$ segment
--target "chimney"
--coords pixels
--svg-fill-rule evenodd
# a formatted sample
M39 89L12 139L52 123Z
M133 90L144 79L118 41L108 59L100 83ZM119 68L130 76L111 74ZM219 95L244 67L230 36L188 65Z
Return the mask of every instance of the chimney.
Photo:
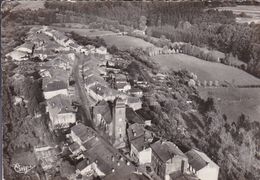
M133 136L135 137L136 136L136 132L134 130L133 132Z
M112 168L112 172L115 172L115 170L116 169Z
M118 166L120 166L120 162L118 160L117 165Z
M112 162L116 161L115 160L114 156L111 157Z
M122 156L120 156L119 159L121 161L123 161L124 160Z
M128 161L126 163L128 167L130 164L130 162Z

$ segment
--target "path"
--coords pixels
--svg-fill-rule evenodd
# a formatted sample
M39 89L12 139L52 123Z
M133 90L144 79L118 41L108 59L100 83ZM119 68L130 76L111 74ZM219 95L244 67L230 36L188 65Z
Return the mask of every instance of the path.
M80 57L76 57L73 69L73 73L75 81L76 86L76 90L78 91L81 102L82 108L84 112L85 117L85 124L93 128L93 124L91 115L90 110L90 103L88 98L86 94L85 88L84 86L82 77L80 76L79 65Z

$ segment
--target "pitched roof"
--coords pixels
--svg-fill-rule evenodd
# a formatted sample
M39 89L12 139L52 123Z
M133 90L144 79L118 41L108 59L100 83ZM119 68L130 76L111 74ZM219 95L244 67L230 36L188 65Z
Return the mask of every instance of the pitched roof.
M116 81L127 81L127 79L126 75L122 74L117 74L115 78Z
M64 39L68 39L69 38L62 33L62 32L55 30L51 30L51 32L56 38L60 40Z
M142 103L143 102L139 99L141 98L129 96L127 99L127 103L129 104L130 103L140 103L138 102Z
M129 123L135 123L144 124L144 119L135 112L132 108L128 107L126 109L126 117Z
M99 102L96 106L93 107L93 114L101 114L104 119L108 124L112 122L112 117L111 108L108 102L107 102L103 100L104 101Z
M74 112L74 108L72 107L70 98L67 96L62 94L58 94L60 95L57 95L47 100L47 105L49 113L53 115L51 116L55 116L57 114L63 113Z
M208 165L212 167L220 168L219 167L219 166L212 161L206 154L198 150L194 149L191 150L187 152L186 151L186 156L187 154L189 164L197 171L207 166Z
M117 90L118 89L123 89L125 86L130 85L128 82L120 82L116 83Z
M77 165L77 169L83 169L87 166L92 163L96 163L98 168L106 175L109 175L109 177L115 177L114 175L120 174L121 175L125 175L134 171L135 170L132 164L127 165L127 163L126 159L122 156L120 154L117 149L116 149L110 145L101 138L97 137L92 139L86 142L88 143L83 145L86 147L86 151L83 153L86 158L87 159L82 161ZM116 172L112 172L112 169L116 170L114 171ZM113 180L111 179L116 180L115 178L110 179Z
M94 147L89 150L84 152L84 154L90 161L91 162L95 162L100 170L105 174L107 175L109 174L113 174L112 169L116 170L115 171L114 173L117 172L122 174L123 173L124 174L129 171L129 172L134 170L132 166L128 166L126 163L126 161L114 148L106 146L101 140L100 142L95 145L95 147ZM121 156L121 160L120 158Z
M184 153L173 143L168 141L164 141L158 140L158 141L152 144L151 147L153 151L161 160L161 161L165 162L177 155L184 157L186 157Z
M92 90L97 94L101 96L108 95L109 95L110 91L109 88L98 83L90 87L91 91Z
M75 142L69 146L69 149L72 151L74 151L80 148L80 145L76 142Z
M96 136L96 132L91 128L82 124L83 123L79 123L77 124L71 128L71 131L77 136L78 136L83 143L87 141Z
M174 172L168 175L170 176L172 180L199 180L198 176L197 178L196 175L192 174L184 174L180 171L176 171L178 172Z
M49 78L50 77L45 77L42 82L44 83L42 83L43 87L43 91L47 92L52 91L54 91L62 89L66 89L68 88L68 84L62 80Z
M86 77L85 84L88 85L95 83L101 83L102 85L107 83L106 82L102 77L101 77L94 74L92 75L87 78Z
M128 138L130 142L138 151L142 151L145 148L149 147L149 141L148 139L152 140L152 135L144 128L144 124L141 124L135 123L131 125L130 125L128 129L127 128Z
M23 48L27 48L31 50L32 50L32 49L34 45L34 44L29 42L25 42L25 43L15 48L16 49Z
M76 169L80 170L80 171L84 169L92 163L93 162L89 162L91 161L87 158L81 161L76 165Z
M143 124L133 123L135 124L130 125L127 130L128 134L129 141L131 141L139 137L144 135L145 134L145 130Z
M131 88L129 91L132 93L136 93L143 92L141 89L137 88Z
M98 47L100 48L96 48L102 51L106 51L107 49L103 46Z

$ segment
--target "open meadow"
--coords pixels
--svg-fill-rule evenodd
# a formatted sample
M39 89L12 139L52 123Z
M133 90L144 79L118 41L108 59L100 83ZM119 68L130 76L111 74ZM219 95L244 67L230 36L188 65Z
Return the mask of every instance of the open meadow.
M100 30L96 29L86 29L63 27L55 27L55 28L64 32L70 32L72 31L82 36L93 37L93 38L97 36L103 38L108 46L110 46L114 45L118 48L122 50L124 50L132 48L141 48L146 49L144 48L149 47L154 46L154 45L139 38L137 38L125 35L121 35L120 33L115 33L111 31Z
M258 24L260 24L260 6L254 6L244 5L240 5L242 6L228 7L220 7L216 9L221 10L228 10L233 11L233 13L238 15L243 12L249 17L240 17L236 18L236 21L240 23L246 23L254 22Z
M37 10L45 7L44 6L45 1L32 1L34 2L30 1L19 1L19 5L18 5L11 10L12 11L26 10L27 9L33 10Z
M218 101L218 104L220 108L222 114L226 114L227 115L227 119L232 122L237 120L241 113L248 115L251 121L260 121L260 89L258 88L200 88L198 89L202 98L205 99L211 96L215 96Z
M207 81L213 81L217 80L221 83L225 83L226 82L231 83L235 85L260 85L260 79L257 78L237 68L236 68L219 63L215 63L198 59L198 58L183 54L171 54L167 55L160 55L152 57L152 58L155 62L159 63L164 70L168 70L170 69L177 70L186 69L194 73L198 76L198 80L202 81L206 80Z

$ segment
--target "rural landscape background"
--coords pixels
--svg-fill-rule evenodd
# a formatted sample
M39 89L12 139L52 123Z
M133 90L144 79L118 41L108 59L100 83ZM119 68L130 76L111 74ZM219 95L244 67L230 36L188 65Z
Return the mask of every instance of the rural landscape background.
M209 2L84 2L46 1L12 1L2 3L1 53L2 57L3 100L2 107L4 121L3 136L3 162L5 179L22 179L11 167L12 163L23 157L28 156L28 152L32 153L31 148L40 143L49 143L52 136L46 136L44 140L40 140L41 133L48 131L44 122L38 119L32 121L35 111L42 109L43 101L40 87L34 59L20 69L12 60L6 60L5 54L10 52L19 45L23 44L27 33L33 27L47 26L65 33L80 45L92 44L97 47L103 46L107 48L110 53L131 62L125 69L133 79L145 80L151 84L150 88L144 90L142 118L151 120L153 125L151 128L155 133L176 144L184 151L192 147L199 148L220 166L219 180L258 180L260 176L260 4L255 1L238 2L234 1L222 2L215 1ZM30 102L25 106L14 106L13 101L19 92ZM151 75L159 72L166 73L168 77L167 81L154 80ZM25 79L22 83L12 79L18 70L23 73ZM53 171L53 179L67 179ZM173 48L178 49L178 53L167 53ZM156 48L161 48L163 53L156 53ZM132 32L136 29L146 34ZM184 129L186 133L180 133L180 127ZM66 172L66 167L61 171ZM36 172L41 172L40 167Z

